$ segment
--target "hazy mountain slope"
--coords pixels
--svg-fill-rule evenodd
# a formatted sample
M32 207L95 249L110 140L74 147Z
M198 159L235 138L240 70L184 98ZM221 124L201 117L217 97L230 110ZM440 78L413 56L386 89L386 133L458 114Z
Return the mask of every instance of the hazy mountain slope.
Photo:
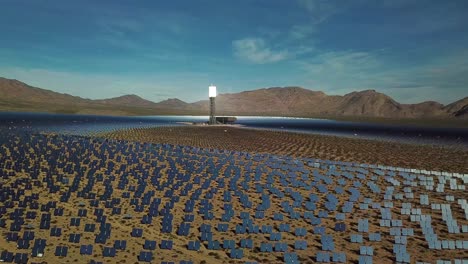
M364 90L366 91L354 92L347 94L342 97L337 110L337 114L348 116L365 116L388 117L394 117L400 114L402 108L400 104L396 102L391 98L386 95L377 92L373 90Z
M0 111L19 111L46 112L76 114L91 114L114 115L152 115L160 113L150 107L135 106L135 96L125 96L117 98L102 100L92 100L39 88L28 85L19 81L0 77ZM149 105L148 101L140 98L142 102L145 101L145 105Z
M48 90L35 87L28 85L17 80L12 79L8 79L0 77L0 98L7 100L32 102L49 103L68 104L70 103L74 104L79 103L88 103L92 100L84 99L80 97L59 93Z
M414 104L405 104L401 105L403 110L403 113L404 117L435 117L447 115L443 109L443 105L437 102L433 101L427 101L422 103Z
M136 107L155 107L156 103L153 102L132 94L133 95L126 95L118 97L107 99L97 100L93 100L93 103L112 105L130 105Z
M284 88L272 88L249 91L233 94L220 94L216 99L217 113L222 114L239 115L248 113L261 115L266 113L272 115L311 116L350 116L373 117L398 118L439 117L445 114L442 104L435 102L425 102L417 104L400 104L387 95L371 90L360 91L347 94L343 96L330 96L318 91L313 91L298 87L286 87ZM209 102L206 100L192 104L206 111L209 109Z
M260 115L264 114L279 115L290 115L296 113L306 114L319 112L321 108L319 102L328 97L322 92L318 92L298 87L287 87L283 88L275 87L273 88L264 88L256 90L230 94L220 94L216 99L216 108L218 113L233 114L255 114ZM191 104L194 106L199 107L204 110L208 111L209 107L208 99Z
M468 97L445 106L437 102L431 101L414 104L401 104L385 94L370 90L352 92L343 96L333 95L327 95L320 91L314 91L298 87L273 87L235 93L220 94L216 99L216 109L218 115L263 115L270 116L347 117L365 117L388 118L468 118ZM75 113L88 113L126 115L188 114L205 115L209 114L209 100L204 100L193 103L187 103L176 98L172 98L156 103L142 98L136 95L126 95L108 99L92 100L30 86L19 81L4 78L0 78L0 111L37 111Z
M172 98L168 99L154 104L159 108L170 109L185 109L189 108L190 104L176 98Z
M468 97L466 97L462 99L452 103L444 107L443 110L451 116L455 117L460 118L468 119Z

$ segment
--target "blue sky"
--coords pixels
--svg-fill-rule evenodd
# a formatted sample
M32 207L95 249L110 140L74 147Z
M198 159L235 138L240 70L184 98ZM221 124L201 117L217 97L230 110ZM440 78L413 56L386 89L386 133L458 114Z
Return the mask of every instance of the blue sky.
M48 0L0 0L0 76L18 79L35 86L89 98L106 98L129 94L135 94L154 101L175 97L191 102L207 98L209 83L215 83L222 94L273 86L298 86L340 95L356 90L374 89L387 94L404 104L432 100L448 103L468 95L468 2L464 0L441 1L437 0L328 0L241 0L237 1L203 0L194 1L124 0L100 1L82 0L78 1Z

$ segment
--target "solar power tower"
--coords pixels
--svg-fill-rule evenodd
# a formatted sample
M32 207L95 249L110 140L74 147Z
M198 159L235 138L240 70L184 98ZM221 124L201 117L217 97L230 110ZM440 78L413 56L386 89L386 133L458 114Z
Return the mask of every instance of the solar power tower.
M210 84L209 88L210 110L210 113L209 124L212 125L216 124L215 109L216 88L216 86L212 85L211 85Z

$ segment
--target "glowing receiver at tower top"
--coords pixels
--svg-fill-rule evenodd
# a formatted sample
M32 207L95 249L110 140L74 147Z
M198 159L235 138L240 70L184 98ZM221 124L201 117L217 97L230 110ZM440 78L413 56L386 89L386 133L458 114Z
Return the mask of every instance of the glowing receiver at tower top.
M217 95L216 86L212 85L210 85L209 88L209 97L212 98L216 97Z

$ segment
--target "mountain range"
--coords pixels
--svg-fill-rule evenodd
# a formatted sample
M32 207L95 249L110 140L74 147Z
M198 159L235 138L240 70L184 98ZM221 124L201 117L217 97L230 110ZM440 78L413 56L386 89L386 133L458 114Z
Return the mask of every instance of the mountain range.
M404 119L454 119L463 120L468 119L468 97L446 105L431 101L414 104L401 104L385 94L370 90L352 92L342 96L336 95L328 95L320 91L314 91L299 87L273 87L235 93L219 94L216 99L217 115L289 116L302 117L358 117ZM188 103L176 98L172 98L159 102L153 102L142 98L136 95L127 95L106 99L93 100L56 92L31 86L17 80L0 78L0 111L33 111L63 113L90 114L121 115L170 115L174 114L193 115L209 115L209 100L204 100L192 103Z

